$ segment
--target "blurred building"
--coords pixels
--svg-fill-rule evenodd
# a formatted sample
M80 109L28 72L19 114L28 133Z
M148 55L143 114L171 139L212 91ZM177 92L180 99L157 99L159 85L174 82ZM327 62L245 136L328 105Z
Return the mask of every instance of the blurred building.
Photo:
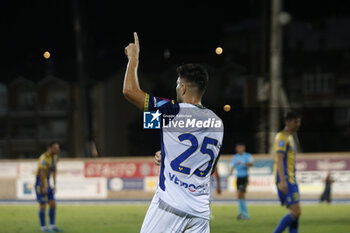
M285 108L292 108L301 112L303 119L300 134L301 147L305 152L328 151L345 151L350 149L347 142L350 137L350 32L344 29L350 27L350 19L339 17L305 21L292 21L284 27L282 40L283 48L281 65L282 69L282 89L288 104L280 107L281 118ZM228 82L226 86L228 96L237 99L233 103L241 103L243 115L255 115L251 118L246 116L239 120L246 129L253 126L251 133L255 133L258 137L247 137L249 143L256 152L266 152L266 135L267 127L269 75L267 67L268 63L268 42L267 35L261 29L268 26L262 26L264 21L255 19L243 21L238 25L228 25L225 29L227 33L224 42L224 47L228 56L228 61L235 72L228 72ZM283 127L282 119L279 126ZM230 119L235 119L233 115Z
M78 124L79 112L74 109L79 100L76 96L78 90L76 86L54 76L47 76L39 82L35 83L23 77L19 77L7 85L1 84L0 89L1 100L0 105L0 158L33 158L37 157L45 150L48 143L54 140L61 144L61 151L60 155L64 157L75 157L81 153L78 144L82 144L79 134L80 125Z
M142 129L142 113L124 99L122 89L126 60L120 51L113 44L102 51L111 51L109 56L92 56L86 65L89 79L86 89L86 99L82 98L81 88L76 82L47 75L38 82L30 81L38 78L26 78L20 77L10 82L0 84L0 157L22 158L36 157L45 149L45 145L51 140L58 140L62 145L62 156L77 157L86 155L86 148L93 147L100 156L113 156L150 155L160 148L159 132ZM195 50L183 51L181 41L170 47L153 50L146 47L143 53L146 57L140 64L139 74L141 87L147 92L160 97L175 98L176 65L188 62L203 62L209 70L210 77L209 86L202 102L224 120L225 132L222 153L226 154L234 152L234 144L239 141L245 142L249 151L253 153L267 153L269 78L269 14L267 6L260 15L253 14L251 18L224 25L215 37L224 51L219 56L202 44L198 44ZM350 123L350 31L345 29L350 28L350 19L342 17L322 17L315 19L294 19L292 14L292 20L283 27L282 43L283 47L281 65L282 69L281 88L288 104L283 106L297 109L302 113L303 119L300 134L301 148L304 152L349 151ZM64 71L73 76L72 63ZM222 107L227 104L231 105L231 111L225 112ZM281 109L280 129L283 127L282 115L285 109ZM167 52L167 56L161 54L163 50ZM91 143L95 145L85 145Z

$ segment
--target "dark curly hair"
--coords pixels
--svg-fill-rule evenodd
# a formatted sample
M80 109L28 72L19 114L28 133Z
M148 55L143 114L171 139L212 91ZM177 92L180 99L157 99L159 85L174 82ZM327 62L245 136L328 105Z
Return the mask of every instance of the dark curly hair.
M48 148L51 148L53 145L58 144L59 146L59 142L57 141L50 141L47 145Z
M300 118L301 116L298 112L294 111L290 111L286 113L284 117L284 119L288 121L291 120Z
M198 64L184 64L176 68L177 73L180 78L185 80L198 88L199 95L203 95L206 89L208 84L209 76L207 70L202 65Z

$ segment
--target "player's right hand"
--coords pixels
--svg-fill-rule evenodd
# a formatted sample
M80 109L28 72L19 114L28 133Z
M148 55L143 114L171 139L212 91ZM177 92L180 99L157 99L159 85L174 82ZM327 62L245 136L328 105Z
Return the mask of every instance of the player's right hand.
M46 196L48 192L46 187L42 187L42 194Z
M286 181L281 181L280 184L280 190L285 194L287 194L288 190L288 186Z
M160 150L156 152L154 158L154 163L158 166L160 166L161 162L161 151Z
M217 186L217 193L220 194L221 194L221 187L219 186Z
M134 32L134 43L130 43L125 49L125 53L127 56L129 60L133 58L139 59L139 55L140 49L138 36L136 32Z

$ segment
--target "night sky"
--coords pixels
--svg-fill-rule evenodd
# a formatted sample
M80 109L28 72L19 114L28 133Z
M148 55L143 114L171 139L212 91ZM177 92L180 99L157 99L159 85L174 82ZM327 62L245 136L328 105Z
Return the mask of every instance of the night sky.
M226 114L227 132L235 132L235 122L242 122L238 127L255 130L255 125L250 122L256 116L247 110L248 117L234 118L235 111L231 111L229 115L222 111L223 100L233 106L240 106L244 97L239 89L231 87L243 87L238 83L231 82L234 76L249 77L269 79L269 71L270 0L212 1L205 3L198 1L165 1L161 3L149 1L129 1L73 0L67 1L62 0L14 1L1 1L0 14L0 26L1 30L0 43L0 83L9 84L20 75L37 83L50 74L74 84L79 83L78 66L76 57L78 44L84 48L85 78L90 88L95 82L103 81L107 84L114 78L121 78L128 61L123 50L133 39L133 32L138 31L141 48L139 74L154 86L149 85L155 95L168 97L169 93L173 93L174 81L170 84L164 77L175 76L174 66L190 62L204 64L216 71L225 70L229 65L235 71L233 77L230 70L220 76L213 83L214 91L207 102L209 107L219 105L219 114ZM322 68L323 73L341 74L348 70L350 58L349 31L350 8L345 0L322 1L316 0L284 0L282 10L291 14L291 23L284 28L283 40L282 76L284 83L290 78L316 73ZM341 150L348 147L347 139L344 135L342 143L327 141L329 151ZM82 40L78 42L74 28L74 19L77 15L77 8L80 14L82 33ZM328 118L323 115L321 124L309 126L313 130L322 126L328 126L333 116L333 112L330 108ZM305 151L315 151L313 144L314 137L308 142L306 136L302 139L309 148L304 147ZM214 51L220 45L225 50L221 56L216 55ZM44 59L43 55L46 50L52 54L49 60ZM226 134L228 140L232 142L236 140L235 135ZM293 92L291 96L300 96L300 92ZM143 146L141 152L133 151L131 153L145 153ZM338 128L326 129L336 132ZM140 131L131 131L134 136ZM248 133L245 137L254 140ZM168 58L163 55L168 52ZM154 148L149 148L150 154ZM312 116L308 119L313 122Z
M161 69L164 50L170 50L171 58L167 64L171 63L176 64L189 61L211 63L215 58L214 50L222 41L225 37L225 27L232 25L239 25L244 19L261 19L264 6L269 11L269 0L250 0L229 2L225 1L212 1L208 3L204 3L185 1L165 1L161 4L148 1L120 3L122 1L104 1L91 0L87 1L79 1L84 38L85 60L89 67L87 71L91 79L98 80L103 80L116 70L125 66L126 60L122 50L133 39L132 32L138 31L141 43L141 56L146 68L152 71ZM41 55L47 50L51 52L55 75L66 80L76 81L76 41L73 26L73 1L59 1L47 0L45 1L2 1L1 12L1 65L0 76L2 82L9 82L20 75L36 81L42 79L45 75L48 63ZM349 8L344 6L346 1L317 1L313 0L303 1L288 0L284 2L283 9L290 13L293 20L313 21L329 17L349 17Z

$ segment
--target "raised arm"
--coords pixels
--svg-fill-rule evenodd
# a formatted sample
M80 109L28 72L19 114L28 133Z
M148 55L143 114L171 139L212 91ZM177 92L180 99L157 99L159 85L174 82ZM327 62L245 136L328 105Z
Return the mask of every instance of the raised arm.
M128 62L124 79L123 92L123 94L128 101L134 105L139 109L143 111L146 94L144 91L142 91L139 85L138 75L137 74L139 59L139 55L140 49L138 36L136 32L134 32L134 43L130 43L125 49L125 53L127 56L129 61Z

